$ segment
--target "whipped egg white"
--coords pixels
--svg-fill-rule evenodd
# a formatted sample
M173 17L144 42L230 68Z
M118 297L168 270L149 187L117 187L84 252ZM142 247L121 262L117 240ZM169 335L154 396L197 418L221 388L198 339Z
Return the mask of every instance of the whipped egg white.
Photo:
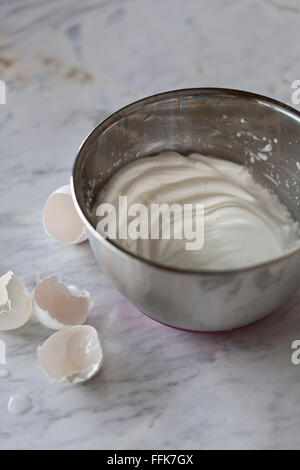
M116 239L117 244L139 256L160 264L179 268L201 270L227 270L247 267L274 259L300 248L299 225L292 218L288 210L271 191L256 183L247 168L233 162L193 153L187 157L175 152L162 152L160 154L135 160L116 172L101 191L98 198L97 205L108 203L118 208L118 196L127 196L128 205L139 203L148 207L152 204L202 204L204 208L204 243L202 248L196 251L186 251L186 239L161 239ZM171 233L176 233L178 221L175 217L172 221ZM127 218L121 213L117 219L120 226Z

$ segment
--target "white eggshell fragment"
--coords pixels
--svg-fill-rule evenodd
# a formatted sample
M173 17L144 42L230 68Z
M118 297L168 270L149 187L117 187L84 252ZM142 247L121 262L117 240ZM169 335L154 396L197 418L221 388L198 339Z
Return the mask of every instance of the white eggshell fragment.
M12 330L23 326L29 319L32 312L32 303L31 298L26 288L23 283L13 272L9 271L8 273L0 277L0 331Z
M84 225L75 208L71 194L70 185L66 185L59 188L51 194L45 204L43 211L43 222L45 230L50 237L59 242L69 244L77 244L87 240L87 233Z
M97 332L94 327L87 325L76 326L54 333L45 341L43 345L38 347L37 353L38 359L43 370L47 376L60 382L65 381L73 384L83 382L94 376L99 370L103 363L103 349L98 336Z
M56 330L61 330L71 326L80 325L84 323L92 306L89 293L85 290L80 290L74 286L66 286L61 282L58 281L57 276L52 276L40 282L36 287L33 294L33 309L36 317L46 327Z

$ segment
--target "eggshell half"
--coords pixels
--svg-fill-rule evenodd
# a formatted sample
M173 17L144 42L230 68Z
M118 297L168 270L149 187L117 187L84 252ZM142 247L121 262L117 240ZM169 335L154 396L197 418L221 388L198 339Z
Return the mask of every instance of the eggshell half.
M12 330L23 326L29 319L32 312L32 303L31 298L26 288L20 279L11 270L0 278L0 331Z
M49 197L45 204L43 211L43 222L45 230L50 237L59 242L69 244L77 244L87 240L87 232L84 225L75 208L71 193L70 185L65 185L54 191Z
M103 349L97 332L94 327L87 325L80 325L59 331L53 334L45 341L43 345L38 347L37 354L40 364L45 374L49 377L60 382L64 381L74 384L86 381L95 375L99 370L103 363Z
M79 325L84 323L92 306L89 293L85 290L80 290L75 286L66 286L61 282L59 282L57 276L52 276L40 282L36 287L33 294L33 310L38 320L45 326L52 329L59 330L72 326Z

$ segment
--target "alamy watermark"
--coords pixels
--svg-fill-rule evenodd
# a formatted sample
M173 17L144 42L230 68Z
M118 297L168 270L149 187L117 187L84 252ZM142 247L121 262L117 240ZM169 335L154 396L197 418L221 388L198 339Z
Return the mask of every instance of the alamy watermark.
M100 219L97 225L97 230L104 238L117 239L121 240L128 239L132 240L145 239L157 240L159 239L168 240L172 239L185 240L185 250L199 250L203 248L204 242L204 205L188 203L184 204L174 203L170 205L166 203L152 203L148 205L137 203L128 205L127 196L119 196L118 205L117 209L113 204L107 203L103 203L98 206L96 214Z
M4 341L0 340L0 365L5 365L6 363L6 346Z
M300 340L294 340L291 345L291 347L294 351L291 356L291 361L293 365L299 365L300 363Z
M298 79L299 80L294 80L291 85L291 88L295 91L293 91L291 96L291 100L294 105L296 105L300 104L300 80Z
M6 85L4 81L2 80L0 80L0 104L6 104Z

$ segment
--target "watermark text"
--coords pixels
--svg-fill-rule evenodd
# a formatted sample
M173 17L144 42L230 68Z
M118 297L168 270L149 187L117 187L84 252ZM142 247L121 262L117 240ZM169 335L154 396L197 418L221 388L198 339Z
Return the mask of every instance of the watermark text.
M6 363L6 346L4 341L0 340L0 365L5 365Z
M0 80L0 104L6 104L6 85L4 81L2 80Z
M296 105L300 104L300 80L298 79L299 80L294 80L291 85L291 88L294 89L291 96L291 100L294 105Z
M96 216L100 218L97 225L97 231L105 238L124 240L130 240L147 239L156 240L160 239L165 240L176 239L185 241L185 249L190 251L202 249L204 244L204 205L189 203L184 204L174 203L170 205L166 203L153 203L146 205L138 203L128 205L127 196L119 196L118 207L108 203L102 203L97 207Z

